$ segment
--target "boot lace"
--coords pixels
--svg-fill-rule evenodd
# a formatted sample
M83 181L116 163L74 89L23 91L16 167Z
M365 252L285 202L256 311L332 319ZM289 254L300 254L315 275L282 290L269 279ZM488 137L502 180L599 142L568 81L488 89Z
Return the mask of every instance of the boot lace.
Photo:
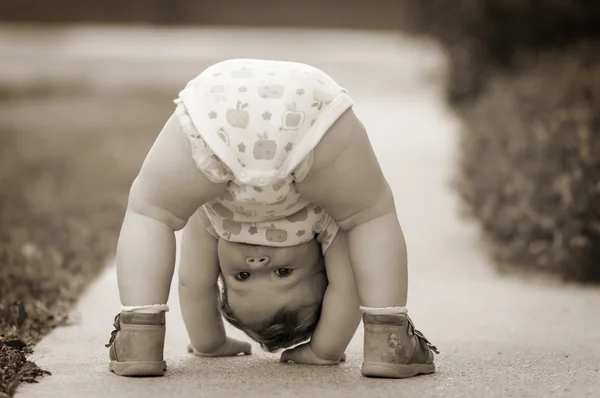
M114 319L114 321L113 325L115 329L111 332L110 340L109 340L108 344L105 344L105 347L110 347L113 343L120 328L120 314L117 314Z

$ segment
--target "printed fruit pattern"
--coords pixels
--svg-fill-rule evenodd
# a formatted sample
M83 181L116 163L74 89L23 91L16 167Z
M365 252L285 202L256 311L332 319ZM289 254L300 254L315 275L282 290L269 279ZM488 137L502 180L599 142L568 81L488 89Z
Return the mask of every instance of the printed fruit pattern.
M287 106L287 110L283 114L282 126L284 130L296 130L300 128L304 122L305 117L304 113L296 110L296 104L294 103Z
M216 202L217 203L214 203L210 206L208 208L221 217L228 219L234 218L233 217L233 212L220 203Z
M252 210L247 210L242 207L238 206L235 206L235 211L240 215L248 218L252 218L257 216L258 214L256 211Z
M299 222L307 220L308 216L308 209L305 207L293 214L285 218L292 223Z
M281 205L287 202L288 197L287 196L283 196L278 200L270 204L275 205Z
M229 141L229 136L226 131L222 128L221 127L218 131L217 129L217 134L226 145L229 146L230 140Z
M315 101L316 102L312 104L312 107L317 107L318 111L322 109L324 104L326 105L330 104L333 100L333 97L331 95L320 90L315 88L313 92L313 97Z
M225 234L226 238L230 238L233 235L239 235L241 232L242 228L242 224L238 222L227 219L224 219L222 225L225 232Z
M215 97L218 103L226 100L225 94L226 95L228 91L228 86L225 84L216 84L218 85L207 86L206 89L206 95Z
M270 224L272 225L267 229L265 233L265 237L268 242L279 243L285 242L287 239L287 231L282 229L277 229L274 224Z
M320 243L324 246L330 245L329 244L329 242L332 236L329 232L330 231L324 230L326 231L321 232L319 236Z
M253 155L255 160L273 160L275 156L277 148L277 143L273 140L267 140L267 133L262 134L264 135L258 134L259 139L255 142L253 150Z
M270 85L263 85L258 88L258 93L261 98L268 99L274 99L281 98L283 95L285 90L282 85L277 85L274 84Z
M238 101L235 109L231 108L227 109L226 114L226 119L229 125L233 127L244 129L248 127L249 121L249 113L245 110L248 106L248 103L241 104L241 101Z
M231 73L231 77L234 78L251 78L253 77L253 73L251 69L247 67L243 67L242 69L232 71Z
M207 95L215 96L216 95L225 95L228 91L228 86L224 84L219 84L215 85L207 86L206 91Z

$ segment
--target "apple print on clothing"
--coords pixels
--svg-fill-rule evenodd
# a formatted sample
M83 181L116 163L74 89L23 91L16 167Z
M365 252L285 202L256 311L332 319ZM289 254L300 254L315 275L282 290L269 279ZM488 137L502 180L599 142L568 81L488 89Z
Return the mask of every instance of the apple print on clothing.
M297 88L296 93L298 96L302 96L305 92L304 89L298 89Z
M319 214L321 213L323 209L319 206L315 207L313 210L314 214L318 215Z
M240 153L244 153L246 148L244 143L240 143L239 145L238 143L238 149Z
M285 148L284 148L286 152L287 152L291 151L293 147L293 143L288 143Z
M285 218L291 223L292 223L304 221L308 219L308 211L306 207L287 217Z
M297 230L296 236L300 237L305 235L306 231L304 230L299 230L298 232Z
M226 100L225 95L227 94L228 90L228 86L225 84L216 84L218 85L214 85L206 87L206 95L215 97L217 101L218 102Z
M238 88L238 91L242 93L248 92L247 91L248 89L246 87L242 86Z
M219 128L221 129L217 130L217 134L226 145L229 146L229 137L225 130L223 128Z
M294 103L287 106L287 110L283 113L282 128L285 130L295 130L299 129L302 125L304 121L305 117L304 113L296 110L296 104Z
M279 205L284 204L287 200L287 196L284 196L278 200L277 201L272 203L274 205Z
M230 126L243 129L247 128L249 123L249 113L245 110L248 106L248 102L243 104L239 100L235 108L231 108L227 109L226 114L226 119Z
M275 156L277 145L275 141L267 139L267 134L265 131L264 135L258 134L259 140L255 142L253 150L253 155L255 160L273 160Z
M285 89L282 85L270 84L266 84L268 85L263 85L259 87L258 92L259 96L264 99L275 99L280 98L283 96Z
M231 237L231 235L239 235L241 232L242 228L242 224L238 222L227 219L226 218L223 222L222 227L223 225L223 229L227 234L227 238Z
M326 246L329 244L329 240L330 240L332 236L329 232L330 231L325 230L320 234L319 239L322 246Z
M279 243L285 242L287 239L287 231L286 231L282 229L277 229L272 223L271 226L267 229L265 233L265 237L268 242Z
M267 111L262 114L263 121L264 120L270 120L272 115L270 112Z
M251 68L246 67L240 68L242 69L232 71L230 75L233 78L241 79L246 78L248 79L253 77L253 73Z
M243 206L239 206L235 205L237 206L232 206L238 214L245 217L250 218L256 217L259 214L254 210L247 210L242 207Z
M233 212L221 204L219 203L215 203L210 206L209 205L209 209L213 210L214 212L215 213L221 217L226 218L233 218Z
M213 111L211 111L208 115L210 119L215 119L217 117L217 113Z
M253 226L248 229L248 233L251 235L254 235L258 233L258 230L256 226Z
M322 109L324 104L326 105L330 104L333 100L333 97L329 94L320 90L315 88L313 92L313 97L315 101L316 102L312 104L312 107L317 107L318 111Z
M207 90L207 94L212 95L220 95L227 94L227 85L223 84L217 84L213 86L209 86L205 89Z

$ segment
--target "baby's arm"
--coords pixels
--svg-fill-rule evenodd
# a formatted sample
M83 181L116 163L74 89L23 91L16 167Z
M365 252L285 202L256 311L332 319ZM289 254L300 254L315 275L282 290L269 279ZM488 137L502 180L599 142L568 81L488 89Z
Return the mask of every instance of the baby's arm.
M349 257L346 233L341 229L325 253L325 263L328 281L328 286L325 293L322 306L321 316L310 342L311 349L318 357L337 361L342 357L360 322L362 313L359 308L360 304Z
M203 356L232 356L240 353L251 354L251 344L227 337L224 326L222 317L218 308L219 295L218 278L220 271L218 255L218 239L211 235L199 219L199 214L197 213L192 216L183 232L179 270L179 293L182 316L195 354Z
M360 304L352 271L348 251L346 233L340 230L325 253L325 262L327 277L329 283L325 293L322 305L320 319L309 343L306 343L285 351L281 356L281 362L292 361L299 364L324 365L334 365L345 359L344 352L355 333L360 321L362 313L359 308Z
M167 301L175 264L175 239L174 232L184 227L188 220L199 207L224 192L226 185L213 183L196 167L192 158L190 144L174 114L169 119L149 152L131 189L125 218L122 226L117 249L117 265L118 281L121 303L126 306L165 304Z

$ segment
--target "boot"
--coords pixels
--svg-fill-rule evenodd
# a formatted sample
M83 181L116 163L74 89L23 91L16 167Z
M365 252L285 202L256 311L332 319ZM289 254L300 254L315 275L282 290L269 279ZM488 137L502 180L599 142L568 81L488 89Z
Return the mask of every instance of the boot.
M437 348L432 344L416 329L407 314L390 314L382 315L365 313L363 317L364 327L364 360L361 371L362 375L369 377L398 378L412 377L421 374L429 374L435 371L434 357L433 353L439 354Z
M162 376L167 367L163 357L165 338L165 313L148 313L122 312L115 317L114 324L115 329L111 334L110 342L105 346L109 348L109 370L120 376Z

